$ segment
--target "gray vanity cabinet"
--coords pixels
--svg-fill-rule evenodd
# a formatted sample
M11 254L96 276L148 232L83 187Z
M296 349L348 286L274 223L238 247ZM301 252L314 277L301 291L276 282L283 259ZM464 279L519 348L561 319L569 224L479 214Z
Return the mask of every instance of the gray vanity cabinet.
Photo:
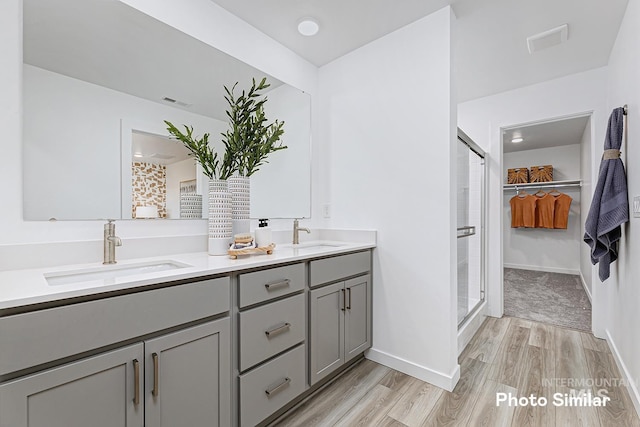
M0 385L0 427L62 427L81 426L104 427L142 427L144 423L142 388L144 348L142 342L93 357L81 360L14 381Z
M229 319L225 318L156 338L145 342L145 426L152 427L188 426L199 427L230 426L230 378Z
M124 427L199 426L230 426L230 379L229 318L224 318L75 362L0 385L0 427L71 427L76 426L109 427L120 426Z
M312 385L326 376L371 346L371 284L370 275L366 274L355 278L310 290L310 381Z
M0 348L0 376L26 370L25 375L0 383L0 427L108 427L231 426L231 354L230 319L227 313L230 306L230 277L222 277L144 291L0 317L0 336L5 337L9 345Z

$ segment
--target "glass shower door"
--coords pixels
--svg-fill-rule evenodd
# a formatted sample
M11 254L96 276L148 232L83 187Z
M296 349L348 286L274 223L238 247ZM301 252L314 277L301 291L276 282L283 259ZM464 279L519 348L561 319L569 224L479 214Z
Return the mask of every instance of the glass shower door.
M459 327L485 299L484 282L484 219L485 169L484 152L465 135L460 132L458 137L457 158L458 181L457 190L457 263L458 281L457 285L458 295L457 318Z

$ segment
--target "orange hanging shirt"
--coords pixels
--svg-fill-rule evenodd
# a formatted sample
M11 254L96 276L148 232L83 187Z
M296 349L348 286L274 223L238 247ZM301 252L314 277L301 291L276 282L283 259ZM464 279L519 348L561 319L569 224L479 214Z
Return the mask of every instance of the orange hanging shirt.
M528 194L523 195L516 195L510 199L511 211L511 228L526 227L535 227L535 214L536 198Z
M566 194L562 193L557 194L559 195L551 195L555 199L554 212L554 219L553 224L555 229L567 229L568 223L568 218L571 202L572 204L572 198Z
M535 227L538 228L543 228L554 229L554 210L556 201L554 197L546 193L541 196L533 196L536 200Z

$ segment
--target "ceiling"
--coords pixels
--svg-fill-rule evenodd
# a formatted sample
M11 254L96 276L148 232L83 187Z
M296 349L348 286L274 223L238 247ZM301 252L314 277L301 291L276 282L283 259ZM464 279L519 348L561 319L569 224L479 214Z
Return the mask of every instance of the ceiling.
M23 51L24 63L159 103L167 97L187 105L166 104L195 113L227 121L225 111L228 106L224 98L224 85L231 87L236 81L248 83L267 75L273 89L283 83L260 71L118 1L92 0L24 0Z
M168 138L153 134L146 133L138 131L132 131L132 155L134 161L166 165L171 164L185 160L189 158L189 151L181 142Z
M457 17L455 40L454 68L459 102L481 97L606 65L628 0L539 0L533 1L489 0L324 0L214 0L220 5L318 66L323 65L365 44L450 4ZM171 106L226 121L223 86L262 77L264 73L141 13L118 1L90 0L24 0L24 59L26 63L156 102L168 97L185 104ZM569 24L569 39L566 43L529 55L526 45L526 37L565 23ZM315 37L304 37L296 29L299 18L311 15L320 21L321 31ZM283 83L267 75L274 88Z
M327 0L320 1L303 0L212 0L316 65L321 66L363 45L450 4L457 18L454 55L458 103L606 65L626 7L628 0L533 0L529 1L499 0ZM569 27L569 38L566 43L529 55L525 38L566 23ZM315 17L322 27L317 35L310 37L299 35L296 28L300 19L308 16Z
M503 134L503 152L506 153L567 145L580 144L586 127L590 121L590 116L584 116L569 119L559 120L505 130ZM511 140L518 136L522 137L525 141L518 143L512 143Z

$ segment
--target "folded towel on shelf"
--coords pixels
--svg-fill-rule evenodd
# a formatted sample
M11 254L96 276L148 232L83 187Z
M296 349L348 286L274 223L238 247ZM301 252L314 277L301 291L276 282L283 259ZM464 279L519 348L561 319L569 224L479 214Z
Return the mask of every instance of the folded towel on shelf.
M585 224L584 241L590 246L591 261L594 265L599 263L599 278L603 282L610 276L610 264L618 259L618 242L621 237L621 225L629 220L629 210L626 175L622 160L618 157L608 155L603 157L600 167L598 180L595 188L591 206ZM624 113L622 108L616 108L610 115L604 147L606 152L612 153L606 150L619 150L622 142Z

